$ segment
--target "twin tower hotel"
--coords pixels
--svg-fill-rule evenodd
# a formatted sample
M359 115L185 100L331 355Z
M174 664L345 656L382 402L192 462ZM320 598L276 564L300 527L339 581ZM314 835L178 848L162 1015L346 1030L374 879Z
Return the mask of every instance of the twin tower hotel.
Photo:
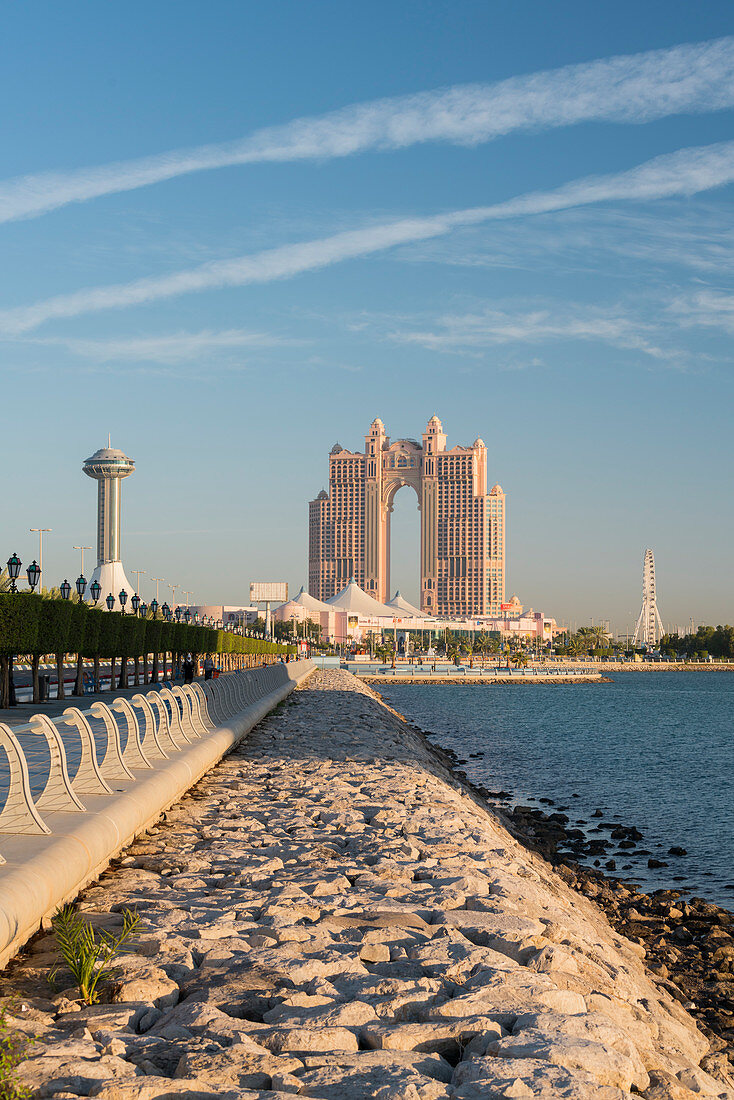
M395 494L406 485L416 491L420 513L420 607L427 615L458 617L499 616L505 599L505 495L498 483L487 491L487 450L480 438L470 446L447 448L441 421L435 416L430 419L420 443L410 438L391 442L380 419L374 420L365 439L365 452L351 452L336 444L329 455L329 492L322 490L309 505L309 593L323 602L338 593L353 579L368 594L383 604L390 598L390 522Z

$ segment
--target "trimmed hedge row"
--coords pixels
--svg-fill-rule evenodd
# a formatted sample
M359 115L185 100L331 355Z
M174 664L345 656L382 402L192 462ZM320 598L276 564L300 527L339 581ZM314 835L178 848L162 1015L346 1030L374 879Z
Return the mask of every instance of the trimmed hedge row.
M0 594L0 656L15 657L23 655L76 653L86 658L140 657L146 654L165 652L183 653L256 654L293 653L296 648L196 625L120 614L69 601L45 599L36 594L24 593Z

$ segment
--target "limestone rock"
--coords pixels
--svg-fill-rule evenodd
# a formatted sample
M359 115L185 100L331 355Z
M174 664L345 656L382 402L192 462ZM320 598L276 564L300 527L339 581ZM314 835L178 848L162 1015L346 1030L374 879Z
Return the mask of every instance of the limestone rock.
M573 1071L541 1060L523 1059L504 1064L493 1058L481 1058L458 1065L454 1078L452 1100L570 1100L631 1100L631 1093L615 1086L600 1085L596 1079L581 1071Z
M157 1008L164 1008L171 1007L177 1003L179 998L179 987L161 968L148 966L138 970L135 974L124 977L116 982L111 1000L115 1003L143 1002L152 1002Z

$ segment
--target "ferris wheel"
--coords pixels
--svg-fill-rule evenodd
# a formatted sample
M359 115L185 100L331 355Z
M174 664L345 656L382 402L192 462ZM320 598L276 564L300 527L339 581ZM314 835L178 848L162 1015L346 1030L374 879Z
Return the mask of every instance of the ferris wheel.
M639 644L654 649L664 634L664 627L656 604L655 566L654 553L649 547L645 552L643 566L643 590L642 607L637 622L633 641L633 645Z

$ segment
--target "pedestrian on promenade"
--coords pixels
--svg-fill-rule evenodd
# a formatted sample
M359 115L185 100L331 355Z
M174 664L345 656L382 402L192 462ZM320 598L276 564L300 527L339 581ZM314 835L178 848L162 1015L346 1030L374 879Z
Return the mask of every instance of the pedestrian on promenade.
M187 685L193 683L194 673L194 662L191 654L187 654L183 663L183 669L184 681Z
M213 674L214 668L214 663L211 655L207 655L204 661L204 676L205 680L211 680Z

